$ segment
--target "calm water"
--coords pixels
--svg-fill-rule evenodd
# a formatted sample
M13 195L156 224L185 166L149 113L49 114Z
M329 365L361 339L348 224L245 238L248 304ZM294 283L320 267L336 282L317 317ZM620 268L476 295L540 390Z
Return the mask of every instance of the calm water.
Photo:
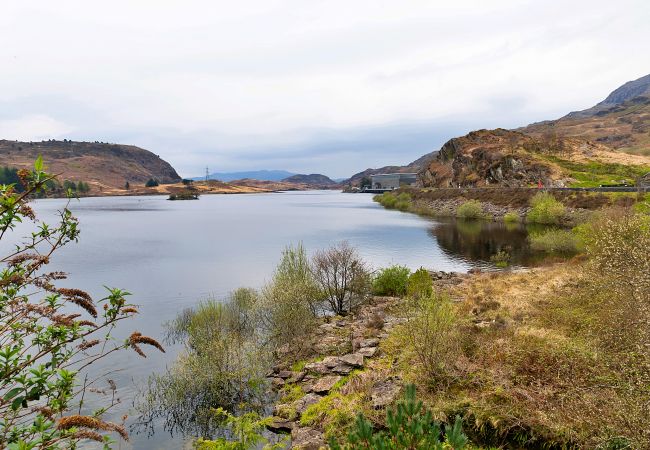
M314 191L255 195L220 195L204 196L198 201L168 201L163 197L131 197L89 198L73 202L71 208L80 221L82 231L79 244L66 246L50 265L51 270L65 269L70 277L60 285L84 289L96 298L104 297L103 285L124 288L133 293L132 301L140 306L140 315L132 321L122 323L123 337L135 330L158 339L162 338L163 324L182 310L209 296L221 297L239 286L260 287L270 276L285 246L302 241L310 252L347 239L374 268L400 263L416 270L421 266L431 269L450 271L465 271L474 266L490 267L489 257L505 246L512 255L514 263L524 265L532 263L526 244L527 231L523 227L480 222L433 221L410 214L386 210L372 202L371 195ZM106 372L120 366L123 370L108 375L116 382L122 403L113 413L118 417L129 410L136 390L152 372L162 370L174 360L178 349L172 347L163 355L147 348L148 358L144 359L129 351L120 353L119 359L104 362L101 369ZM131 445L137 449L178 448L184 440L157 429L155 435L132 434ZM39 200L33 204L41 220L54 220L56 211L65 204L65 200ZM23 225L1 245L5 251L10 241L27 232L29 227Z

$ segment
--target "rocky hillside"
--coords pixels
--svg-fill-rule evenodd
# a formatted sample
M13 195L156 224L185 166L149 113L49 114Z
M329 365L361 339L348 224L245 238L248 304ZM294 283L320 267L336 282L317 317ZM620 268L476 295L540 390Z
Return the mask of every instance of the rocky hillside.
M352 185L357 187L364 177L369 177L374 174L395 173L416 173L422 169L428 162L436 157L438 151L434 151L424 155L416 160L404 166L386 166L379 168L369 168L361 172L355 174L351 177L339 183L344 186Z
M286 178L282 180L282 182L304 184L312 186L325 187L330 187L334 186L338 184L327 176L320 174L297 174Z
M604 145L579 138L551 136L536 137L517 131L497 129L474 131L462 137L454 138L445 143L435 157L418 172L418 183L424 187L476 187L494 185L509 187L535 186L540 182L547 186L562 187L566 186L589 187L603 185L628 184L634 185L639 177L650 171L650 158L618 152Z
M162 183L172 183L180 181L180 177L172 166L150 151L131 145L65 141L24 142L4 140L0 140L0 165L19 168L32 166L38 155L42 155L45 164L50 172L60 174L60 180L83 181L89 184L93 192L123 188L127 180L132 186L142 185L152 178Z
M615 149L626 152L650 156L650 74L636 80L626 83L612 92L605 100L586 110L573 112L559 119L532 124L518 130L528 134L539 137L556 135L578 137L594 141Z

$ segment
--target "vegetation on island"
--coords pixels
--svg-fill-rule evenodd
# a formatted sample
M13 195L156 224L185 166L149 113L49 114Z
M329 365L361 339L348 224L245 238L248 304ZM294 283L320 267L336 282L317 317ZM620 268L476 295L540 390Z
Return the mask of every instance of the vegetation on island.
M129 440L123 423L106 422L103 417L118 401L115 394L117 388L112 380L100 390L97 385L99 378L87 379L88 369L99 360L129 347L144 357L141 345L148 345L164 351L161 345L153 339L134 331L126 340L114 340L113 331L120 322L137 313L137 308L126 300L130 293L117 288L107 288L106 297L96 302L83 290L55 286L67 276L62 272L47 272L47 266L61 248L78 240L80 231L77 221L67 206L60 211L58 222L51 224L37 221L35 213L29 206L29 199L43 193L56 179L44 170L43 162L39 156L32 170L20 169L15 174L19 180L0 184L0 239L6 240L12 237L18 222L33 222L34 230L23 242L10 249L0 260L4 267L0 274L0 403L0 447L18 450L35 448L46 449L73 448L84 442L95 441L109 448L114 437ZM94 411L86 411L90 397L95 397L100 407Z

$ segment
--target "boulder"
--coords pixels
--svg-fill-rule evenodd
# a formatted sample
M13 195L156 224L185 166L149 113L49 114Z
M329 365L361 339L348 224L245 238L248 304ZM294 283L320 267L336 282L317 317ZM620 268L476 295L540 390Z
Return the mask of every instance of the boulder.
M322 397L318 395L312 393L308 393L300 399L296 400L293 404L296 412L301 416L307 408L312 405L320 401Z
M338 358L341 364L345 364L350 366L354 368L360 368L364 366L364 356L358 353L349 354L342 356Z
M274 433L287 434L291 432L295 425L293 421L288 420L278 417L272 417L271 421L266 427L268 430Z
M357 352L365 357L370 358L374 357L378 352L378 348L376 347L366 347L359 349Z
M320 450L321 448L325 448L325 441L323 435L323 433L313 428L307 427L303 427L301 428L295 428L291 431L292 449L307 450Z
M401 384L398 380L392 379L380 381L374 384L371 391L371 401L374 408L384 408L393 403L401 390Z
M324 395L328 393L337 382L341 380L342 377L337 375L329 375L321 378L314 384L312 389L315 393Z

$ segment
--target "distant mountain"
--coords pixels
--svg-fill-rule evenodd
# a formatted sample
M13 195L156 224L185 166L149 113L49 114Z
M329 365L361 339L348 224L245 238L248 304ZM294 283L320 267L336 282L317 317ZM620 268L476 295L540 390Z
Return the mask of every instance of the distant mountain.
M320 174L296 174L298 175L293 175L282 180L284 182L304 184L315 186L332 186L338 184L328 177L324 175Z
M60 181L68 180L76 182L83 181L90 184L91 192L96 192L106 188L123 188L127 181L133 185L146 183L151 177L161 183L172 183L180 181L180 177L171 165L150 151L131 145L114 144L94 142L59 141L53 140L38 142L23 142L7 140L0 140L0 165L21 168L31 168L36 158L41 154L45 164L51 173L59 174Z
M591 108L581 111L572 112L559 119L535 123L518 130L534 136L550 135L554 134L561 137L579 137L590 140L630 153L650 155L650 74L641 78L626 83L609 94L606 99Z
M209 179L213 179L227 182L235 180L246 179L251 179L263 181L279 181L297 174L283 170L258 170L256 171L226 172L218 173L213 173L209 175ZM200 177L194 177L193 180L205 180L204 176Z

